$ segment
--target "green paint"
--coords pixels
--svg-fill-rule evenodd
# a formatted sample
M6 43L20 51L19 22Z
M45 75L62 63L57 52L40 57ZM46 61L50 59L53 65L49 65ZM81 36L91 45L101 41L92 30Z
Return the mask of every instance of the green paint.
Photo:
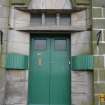
M30 64L29 83L28 105L35 105L39 104L42 105L58 105L62 104L63 105L71 105L70 90L70 78L69 59L69 40L68 38L63 36L61 37L50 37L44 36L46 37L32 37L31 44L31 55ZM36 47L41 48L43 47L43 49L36 49L38 48ZM39 41L39 45L38 43ZM42 42L42 46L41 44ZM45 41L42 41L43 40Z
M17 70L21 69L19 70L28 69L28 56L15 53L8 53L6 59L6 64L5 68L8 70L15 69L19 69Z
M94 66L93 60L94 62L93 57L92 55L81 55L79 56L73 56L72 59L72 70L92 70Z

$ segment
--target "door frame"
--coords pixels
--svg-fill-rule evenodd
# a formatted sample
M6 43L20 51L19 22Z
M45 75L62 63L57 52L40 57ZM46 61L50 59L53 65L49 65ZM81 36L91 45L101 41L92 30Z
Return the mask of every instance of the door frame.
M65 36L69 38L69 40L68 45L69 43L68 55L70 63L69 67L70 75L70 88L69 86L70 90L70 94L69 92L70 96L70 100L69 98L70 102L70 105L72 105L72 101L71 90L71 82L72 84L71 79L71 67L72 69L71 65L72 61L71 60L71 33L69 32L66 33L62 32L38 32L40 33L36 32L37 33L33 32L35 33L30 33L30 43L29 56L29 67L28 80L28 84L27 97L27 105L28 105L28 100L29 102L28 98L29 100L29 94L28 96L29 92L29 75L31 68L30 69L31 65L31 59L32 45L32 38L36 36L36 37L39 36L37 37L41 36L39 37L44 36L42 37L49 35L47 36L52 36L56 37L60 36L58 37L62 36ZM47 35L45 35L46 33ZM36 35L35 36L35 34L36 34Z

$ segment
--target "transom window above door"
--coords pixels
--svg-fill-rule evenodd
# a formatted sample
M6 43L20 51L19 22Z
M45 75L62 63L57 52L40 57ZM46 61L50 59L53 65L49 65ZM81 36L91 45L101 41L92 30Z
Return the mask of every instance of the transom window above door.
M52 14L43 13L39 14L31 14L31 21L30 22L31 26L70 26L71 24L71 18L70 14L62 14L58 13Z

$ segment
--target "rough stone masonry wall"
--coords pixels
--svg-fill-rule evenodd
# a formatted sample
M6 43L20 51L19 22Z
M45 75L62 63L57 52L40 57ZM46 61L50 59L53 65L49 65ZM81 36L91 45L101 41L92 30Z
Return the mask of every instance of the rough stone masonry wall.
M94 87L95 91L94 89L95 95L95 105L100 105L100 101L98 95L101 94L105 94L105 0L92 0L92 11L93 27L93 35L92 33L93 39L92 37L93 43L93 53L95 57L94 77ZM98 32L101 31L102 35L101 33L101 37L99 45L97 47L97 37L96 37ZM101 103L101 105L104 105L105 103Z
M9 22L11 30L10 28L8 35L8 39L7 52L10 53L14 53L18 54L25 55L29 56L29 49L30 37L29 33L24 32L16 31L16 28L25 27L23 26L28 26L30 22L30 17L29 13L28 13L21 11L15 9L14 6L11 6L10 13L10 18ZM7 80L6 86L6 90L5 105L26 105L27 101L27 95L28 87L27 89L28 81L28 70L19 70L13 69L15 70L10 70L6 71L6 82Z
M3 43L1 47L1 38L0 41L0 105L4 105L4 101L5 97L4 99L5 95L5 82L6 84L5 77L5 68L4 67L5 63L4 60L5 62L6 50L7 37L8 33L7 35L8 31L8 24L9 10L9 0L0 0L0 31L4 32L3 33Z

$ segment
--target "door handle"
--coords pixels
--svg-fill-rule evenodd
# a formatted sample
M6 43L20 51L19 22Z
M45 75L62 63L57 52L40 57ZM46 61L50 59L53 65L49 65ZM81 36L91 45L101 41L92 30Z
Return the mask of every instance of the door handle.
M70 60L69 62L69 66L71 64Z

